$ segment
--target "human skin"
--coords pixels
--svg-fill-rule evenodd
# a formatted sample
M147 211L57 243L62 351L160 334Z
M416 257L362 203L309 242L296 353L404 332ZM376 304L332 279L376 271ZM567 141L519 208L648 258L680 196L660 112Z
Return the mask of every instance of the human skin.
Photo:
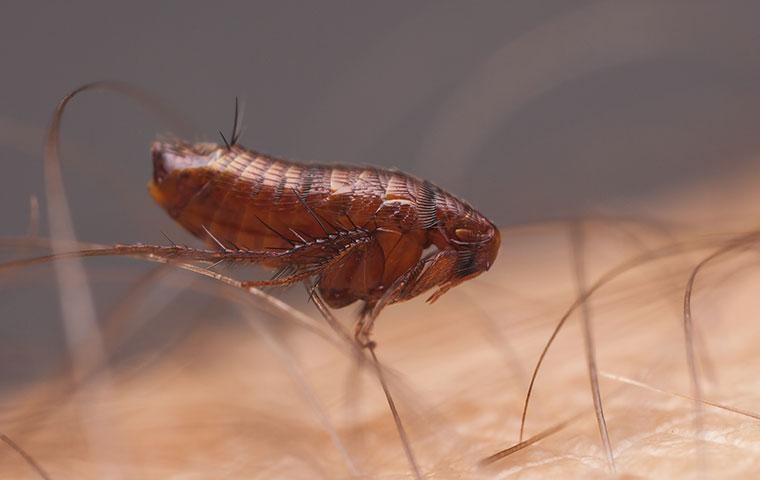
M3 431L53 478L164 478L180 474L234 478L349 478L356 474L371 478L412 478L412 474L374 370L362 367L308 305L290 302L308 313L330 342L285 315L266 313L252 305L236 303L211 280L190 283L195 298L215 299L200 314L193 301L168 302L164 315L200 317L196 327L172 341L146 350L133 347L132 335L122 333L107 344L110 352L135 351L93 376L72 388L67 375L50 376L4 400ZM754 346L760 332L752 319L758 304L753 246L715 259L698 273L692 302L701 395L705 403L697 409L687 366L682 320L684 289L695 265L751 225L753 172L748 173L640 204L639 213L658 208L657 221L640 214L590 216L582 220L586 289L612 268L639 257L647 260L596 291L588 302L604 409L617 474L638 478L678 478L700 473L706 477L745 478L759 473L760 424L753 411L760 387L756 374L760 361ZM482 460L517 443L521 411L530 373L553 327L577 297L568 221L504 228L502 256L491 272L453 291L434 306L415 301L389 308L376 324L377 351L422 474L444 478L606 478L611 476L595 419L578 313L571 317L547 356L538 377L527 418L526 439L550 430L548 437L484 466ZM7 478L38 478L38 474L13 449L4 449L0 469ZM172 279L152 286L168 293L187 286L188 272ZM150 318L131 319L149 333ZM665 252L653 260L643 252Z
M277 92L264 92L307 141L287 145L302 158L315 158L311 145L332 144L323 157L340 151L338 160L357 162L414 113L444 82L456 88L443 93L421 146L388 146L389 152L403 152L436 182L456 184L500 149L480 150L492 139L507 137L520 144L526 117L538 139L498 157L501 172L530 186L520 201L477 205L488 211L543 215L541 207L565 200L575 209L591 196L569 196L597 183L596 168L610 164L608 197L618 195L633 172L650 168L660 187L680 182L679 167L720 173L756 147L756 27L751 10L704 2L582 2L525 24L498 23L499 42L466 52L472 69L438 77L449 65L448 42L424 41L429 23L464 26L456 9L447 14L426 9L388 32L389 41L359 53L353 75L335 75L336 83L300 123L294 105L275 102ZM28 310L13 318L3 309L4 323L23 326L3 344L4 370L28 379L17 386L4 378L0 431L16 442L54 478L165 478L175 476L246 478L349 478L354 470L369 477L412 477L378 381L368 368L358 377L352 356L281 314L273 315L246 303L241 311L215 282L184 273L163 280L134 274L134 260L105 263L103 259L85 261L103 323L111 368L100 374L74 387L66 373L42 375L22 361L36 353L62 361L30 332L61 337L58 318L41 318L30 312L35 305L57 306L52 270L40 267L0 279L9 297L33 291ZM578 313L570 317L539 374L526 424L527 438L575 419L547 438L483 468L481 460L516 443L529 373L552 329L577 295L567 221L503 228L504 247L493 270L429 306L421 299L388 308L378 321L375 338L420 469L427 476L471 478L607 477L609 471L592 406ZM732 234L756 227L756 173L742 172L725 183L654 199L636 209L605 205L608 218L584 221L587 286L609 269L660 245L698 240L706 233L721 233L717 242L642 266L594 294L590 307L604 407L616 469L622 475L651 478L756 476L757 424L751 417L712 406L702 408L704 444L695 443L695 411L690 383L681 318L685 286L691 270ZM754 252L725 255L704 268L696 279L693 308L704 400L753 412L757 403ZM140 158L88 155L68 147L63 169L84 182L66 182L81 201L73 209L81 241L160 241L159 209L142 208L142 179L100 197L85 190L88 185L111 185L125 170L105 170ZM184 65L165 78L154 68L139 68L128 59L149 56L115 50L101 56L131 65L129 77L150 86L198 92L209 86L185 74L184 55L170 55ZM39 28L24 28L45 47L9 49L45 68L64 59L75 78L104 65L82 63L61 34L54 43L73 54L60 56ZM34 98L56 98L71 79L45 74L30 82L27 68L15 68L34 95L10 87L26 112L53 106L34 104ZM250 42L231 43L231 32L202 42L221 66L249 55ZM92 138L90 125L112 123L87 108L79 145L99 141L109 155L134 143L128 136ZM0 477L40 478L11 447L0 449ZM10 161L5 194L22 184L18 170L36 167L41 131L27 134L31 161ZM283 299L309 314L328 337L335 339L297 287ZM273 81L225 74L255 91ZM59 23L74 33L76 20L99 28L103 25L79 14ZM6 202L21 213L34 186ZM128 227L108 236L106 200L113 201L111 223ZM660 219L664 225L616 220L630 214ZM590 182L567 181L564 167L586 174ZM3 140L18 141L21 133L2 124ZM203 112L195 92L183 105L190 111ZM247 95L265 119L271 115L255 94ZM480 17L503 18L485 10L470 25L481 30ZM250 140L277 141L249 128ZM224 101L241 92L225 82ZM345 120L366 126L346 133ZM172 64L160 55L161 70L170 73ZM567 102L590 79L578 102ZM490 183L489 191L501 195L502 183ZM41 89L40 78L56 84L52 90ZM340 314L348 325L354 318L348 310ZM448 26L444 36L462 43ZM309 22L337 31L332 22ZM237 269L226 272L242 279L245 272ZM600 80L607 95L595 96ZM13 255L33 255L26 246ZM175 15L184 31L189 22ZM160 31L175 32L166 21ZM282 54L265 51L262 59Z

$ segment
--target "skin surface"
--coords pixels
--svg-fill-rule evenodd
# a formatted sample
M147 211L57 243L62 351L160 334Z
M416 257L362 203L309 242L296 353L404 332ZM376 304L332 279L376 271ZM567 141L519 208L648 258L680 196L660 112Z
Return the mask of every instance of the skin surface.
M359 370L350 353L289 320L247 306L238 310L227 296L198 309L198 300L220 294L212 281L191 282L190 294L166 309L164 315L201 319L187 335L114 364L107 384L101 372L67 395L67 377L49 378L4 400L3 432L24 448L54 478L163 478L181 474L233 478L351 478L354 471L371 478L407 478L411 476L380 388L370 370ZM685 283L695 265L738 232L749 228L757 202L748 202L758 175L751 173L638 206L644 213L657 206L660 218L678 219L663 223L590 217L583 222L587 285L622 262L663 245L692 245L628 272L597 292L589 303L606 418L618 473L625 478L679 478L702 473L705 477L748 478L759 473L760 423L751 416L760 391L757 321L756 258L751 248L713 262L697 278L693 300L697 355L704 400L712 403L695 410L684 351L682 308ZM482 468L479 461L516 442L523 399L530 371L553 326L576 296L567 222L514 227L503 232L511 242L491 274L460 287L432 306L416 300L386 311L376 329L379 352L423 474L446 478L609 478L608 470L594 417L577 316L561 332L539 375L527 422L527 438L558 426L562 428L534 445ZM0 470L6 478L40 478L9 448L2 451ZM149 287L171 292L187 273ZM130 343L130 335L120 334L108 350ZM699 412L701 441L695 441L695 415Z

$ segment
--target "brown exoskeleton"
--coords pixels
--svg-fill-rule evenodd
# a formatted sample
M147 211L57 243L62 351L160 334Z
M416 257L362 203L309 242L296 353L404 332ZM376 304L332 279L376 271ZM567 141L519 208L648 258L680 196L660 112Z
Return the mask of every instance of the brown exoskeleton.
M176 221L193 234L210 242L229 255L230 260L247 260L280 269L272 280L245 283L250 286L287 285L313 277L319 294L331 308L340 308L361 300L364 304L356 332L357 338L366 343L374 319L385 305L410 299L433 288L438 288L427 300L431 303L452 287L489 269L497 256L500 243L500 231L486 218L468 204L429 182L398 171L375 168L338 165L305 164L274 158L236 145L234 136L231 144L220 145L205 143L191 145L180 141L156 142L152 148L154 173L148 188L152 196Z
M153 175L148 187L152 197L183 227L215 248L197 249L183 246L125 245L66 253L58 250L54 255L4 264L3 269L65 257L123 255L215 263L232 262L256 264L279 269L271 280L240 282L245 287L288 285L312 280L313 290L329 307L340 308L360 300L364 303L354 336L366 346L375 318L386 305L410 299L437 287L427 301L433 302L452 287L489 269L498 254L501 234L495 225L470 205L433 184L396 170L342 165L305 164L272 157L238 146L237 107L231 142L222 135L225 144L200 143L192 145L178 140L155 142L152 147ZM56 163L59 124L65 105L78 93L93 89L116 90L155 108L155 101L146 93L127 84L115 82L98 82L77 88L63 99L54 113L46 149L46 161Z

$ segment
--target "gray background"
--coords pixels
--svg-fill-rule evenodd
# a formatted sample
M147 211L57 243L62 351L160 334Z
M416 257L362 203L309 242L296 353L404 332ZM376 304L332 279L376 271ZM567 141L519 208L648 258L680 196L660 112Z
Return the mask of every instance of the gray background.
M279 1L275 2L90 2L3 2L0 18L0 156L3 168L0 196L0 235L16 235L26 230L29 194L42 194L41 137L57 100L74 87L97 79L116 79L143 85L180 110L195 127L197 140L217 140L216 129L230 130L235 95L245 104L243 144L270 153L304 161L361 163L400 168L431 180L469 200L500 225L593 211L613 204L622 210L631 199L740 169L760 150L760 9L757 2L722 1L537 2ZM162 242L161 230L183 241L184 235L149 198L144 187L151 169L148 146L157 135L171 130L131 101L96 92L77 99L66 114L63 132L64 173L79 239L103 243ZM12 382L48 368L63 349L49 269L41 268L0 279L0 382ZM126 272L96 281L98 308L105 312L124 286L141 268L128 261L114 262ZM159 331L173 332L172 325L192 328L193 322L167 314L152 324ZM162 343L153 332L144 341Z

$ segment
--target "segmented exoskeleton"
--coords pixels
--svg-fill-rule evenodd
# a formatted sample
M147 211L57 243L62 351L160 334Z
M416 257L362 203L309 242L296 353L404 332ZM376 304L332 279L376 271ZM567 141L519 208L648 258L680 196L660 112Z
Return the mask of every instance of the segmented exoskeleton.
M384 306L412 298L434 287L439 287L427 301L433 302L450 288L489 269L498 254L500 233L492 223L468 204L429 182L395 170L339 165L304 164L271 157L225 141L225 145L203 143L191 145L180 141L162 141L152 145L153 177L149 185L150 194L176 221L193 234L219 249L219 260L253 262L280 269L272 280L246 283L251 286L286 285L313 277L319 294L331 308L341 308L359 300L363 300L362 318L374 319ZM372 321L362 324L357 333L368 336Z
M423 478L369 337L374 319L386 305L412 298L432 288L438 288L427 301L435 301L448 289L489 269L498 254L500 235L495 225L466 203L431 183L397 171L366 167L304 164L275 158L238 146L238 102L231 139L222 145L203 143L193 145L180 141L155 142L152 147L153 177L148 187L153 198L182 226L213 248L199 249L173 244L166 246L140 244L104 246L78 244L73 234L60 170L59 147L60 125L64 110L73 97L88 90L108 90L124 94L167 116L173 117L147 92L125 83L104 81L84 85L67 94L54 110L45 145L46 189L51 227L51 254L1 263L0 271L59 260L99 256L131 256L161 263L177 262L178 266L240 288L285 285L301 281L309 285L319 310L340 335L348 336L324 305L338 309L361 299L364 303L355 334L357 342L368 349L415 478ZM279 269L272 280L242 282L212 271L212 267L223 262L252 263ZM206 269L187 262L205 262L211 266Z

